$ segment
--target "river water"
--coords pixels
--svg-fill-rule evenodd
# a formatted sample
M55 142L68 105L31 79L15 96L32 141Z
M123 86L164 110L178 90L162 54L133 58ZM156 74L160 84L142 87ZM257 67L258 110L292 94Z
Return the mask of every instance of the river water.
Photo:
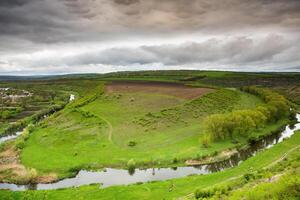
M7 141L15 139L23 133L24 130L25 132L25 129L21 130L23 131L18 131L14 134L13 135L9 135L1 137L0 138L0 144Z
M144 182L166 180L194 175L214 173L215 172L239 165L243 161L253 156L258 152L271 147L281 142L285 139L290 137L294 134L296 130L300 130L300 114L296 115L298 123L292 126L286 126L284 131L268 136L261 140L253 143L250 148L240 151L227 160L220 162L204 165L192 167L163 168L137 169L133 172L122 169L116 169L108 168L103 171L96 172L90 171L82 170L73 178L68 178L54 183L46 184L42 184L20 185L4 183L0 184L0 189L7 189L15 191L34 190L48 190L66 188L75 187L92 184L101 184L103 188L116 185L125 185Z

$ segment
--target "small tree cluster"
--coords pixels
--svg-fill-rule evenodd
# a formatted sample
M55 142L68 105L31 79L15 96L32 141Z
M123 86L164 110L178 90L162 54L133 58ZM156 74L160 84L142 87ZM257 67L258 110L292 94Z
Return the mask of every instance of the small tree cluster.
M102 84L98 86L94 89L90 91L83 97L77 100L71 104L71 107L77 108L82 107L94 101L104 93L103 90L103 86Z
M206 119L205 123L207 132L209 133L212 140L224 139L230 137L232 138L233 136L238 135L244 135L265 125L267 121L267 117L264 114L257 110L242 110L224 114L220 114L212 115L207 118Z
M206 118L205 122L206 126L206 131L210 136L212 140L217 140L235 136L238 135L247 136L249 132L264 127L267 123L276 121L289 115L289 108L288 101L282 96L276 93L269 90L255 87L246 87L242 89L242 90L258 96L262 98L266 102L265 106L259 106L254 109L250 110L240 110L229 113L212 115Z
M269 119L275 121L284 117L286 117L289 115L289 111L290 109L288 100L283 96L279 94L268 89L258 88L254 86L249 86L241 88L241 90L257 96L263 99L267 105L266 107L268 111L264 111L266 112L270 112L268 114Z
M227 186L221 186L212 188L204 189L200 189L202 188L196 189L196 191L194 193L195 198L198 199L209 199L215 195L220 195L228 193L228 191L232 188L228 188Z

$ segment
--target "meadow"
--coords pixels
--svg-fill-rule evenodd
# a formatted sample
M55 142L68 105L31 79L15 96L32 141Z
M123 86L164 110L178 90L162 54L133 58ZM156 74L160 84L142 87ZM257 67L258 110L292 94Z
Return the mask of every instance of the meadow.
M258 97L240 91L223 89L205 91L201 97L187 99L162 92L150 93L143 87L134 92L118 91L105 92L93 101L75 109L71 104L66 110L45 121L33 131L21 153L21 161L26 167L34 168L43 173L55 172L62 176L73 172L77 169L88 168L119 167L126 168L127 162L132 159L136 162L136 167L182 165L186 159L195 159L236 146L236 142L247 143L247 138L237 138L234 144L230 139L213 143L210 148L201 146L201 138L204 134L204 127L203 122L205 117L214 113L222 113L244 108L252 108L263 103ZM43 159L46 154L48 159Z
M148 71L144 72L126 72L101 75L64 76L26 81L22 80L17 83L7 81L2 83L3 87L24 88L46 99L51 106L63 104L63 108L43 120L33 123L29 121L30 126L22 136L15 140L0 145L0 181L5 182L23 183L50 182L73 176L81 169L94 170L103 170L108 167L125 169L132 168L175 167L188 165L188 161L213 162L227 158L226 154L248 146L253 140L257 140L264 136L278 132L285 125L293 120L292 113L281 114L287 110L278 109L278 100L283 100L285 106L292 107L294 112L300 107L295 99L298 94L296 89L286 90L299 84L298 74L247 73L195 71ZM170 199L175 198L192 199L197 197L198 188L210 188L221 183L226 183L233 179L240 180L249 170L254 173L282 157L285 153L299 145L299 132L290 139L245 161L241 165L221 172L172 180L126 186L115 186L99 190L99 185L84 186L74 189L66 189L54 191L36 191L18 192L0 191L0 195L4 195L8 199L30 198L37 199L41 198L50 199L72 198L76 197L84 199ZM216 129L208 129L208 119L216 115L225 119L237 120L234 116L242 114L250 128L230 134L226 133L221 138L215 139L207 138L215 131L223 132L229 124L218 123L218 127L224 126L224 130ZM251 119L254 112L265 112L265 117L277 112L275 118L249 126L248 119L252 124L255 117ZM256 93L263 87L269 96L277 96L270 104L270 98ZM251 91L240 87L256 84L255 90ZM243 189L250 183L238 182L238 187ZM227 190L226 197L240 195ZM69 94L75 94L75 101L69 102ZM215 198L215 192L208 197ZM281 87L277 86L280 79Z

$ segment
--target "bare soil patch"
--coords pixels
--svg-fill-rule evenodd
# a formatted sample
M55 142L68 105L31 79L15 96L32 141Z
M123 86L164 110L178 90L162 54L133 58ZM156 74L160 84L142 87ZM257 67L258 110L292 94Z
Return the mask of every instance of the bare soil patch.
M215 156L211 156L204 159L198 160L186 160L185 164L189 166L194 166L206 164L213 163L224 160L228 159L235 154L236 154L239 152L235 149L231 150L226 150L222 151Z
M185 99L193 99L213 91L213 89L207 88L201 88L191 87L184 85L175 83L153 82L141 82L133 81L135 82L125 81L114 81L110 83L108 83L105 87L105 91L106 93L135 92L141 92L150 93L163 94L172 96Z
M52 173L45 175L37 175L36 171L33 169L28 169L23 166L20 162L19 157L19 152L15 149L12 147L8 147L6 150L0 153L0 182L14 182L24 184L31 182L29 183L49 183L53 182L57 180L57 175L53 173Z

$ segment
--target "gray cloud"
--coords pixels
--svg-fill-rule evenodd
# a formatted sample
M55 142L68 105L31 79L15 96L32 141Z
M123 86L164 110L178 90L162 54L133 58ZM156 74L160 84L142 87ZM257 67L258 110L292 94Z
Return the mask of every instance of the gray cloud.
M128 5L126 6L133 4L140 3L140 0L114 0L115 3L123 5Z
M253 0L249 1L237 0L225 0L221 2L217 0L188 0L156 0L0 0L0 62L0 73L9 66L21 71L34 68L47 72L46 66L57 67L51 71L72 70L70 66L98 65L121 66L129 69L149 65L158 64L162 67L196 67L200 68L205 65L220 66L228 66L233 65L245 68L256 64L265 67L299 70L299 48L296 42L299 42L300 26L300 0ZM44 51L52 51L49 55ZM60 66L60 70L56 69Z
M287 69L297 70L294 66L298 66L300 62L299 58L293 52L300 52L300 47L291 45L300 43L300 38L296 38L292 40L282 35L271 34L260 38L246 37L248 36L227 38L227 39L214 38L201 42L187 42L180 44L169 44L132 47L117 47L100 50L91 50L76 54L59 56L59 54L41 58L36 57L29 60L25 58L11 60L11 62L15 61L21 63L26 63L28 68L39 68L41 65L47 68L56 67L69 67L69 69L80 66L87 69L91 66L99 66L99 71L104 66L110 66L110 68L122 67L130 69L137 66L148 69L156 65L174 68L187 68L192 67L195 69L208 69L208 67L220 66L225 66L236 69L248 70L258 69L257 66L260 66L259 71L270 70L269 67L277 70L283 66Z
M72 41L93 36L94 40L96 35L101 36L108 33L115 37L122 37L122 33L127 32L140 32L146 35L156 35L173 33L200 31L203 33L219 33L223 31L241 31L253 28L258 29L263 29L270 28L290 30L299 30L300 24L300 2L296 0L255 0L251 1L233 0L226 0L222 3L218 0L190 0L188 4L185 0L116 0L113 1L107 0L28 0L5 0L0 2L0 11L1 35L5 34L14 35L36 42L59 42ZM35 32L40 37L32 37L32 32ZM80 32L82 33L75 36L71 33Z
M172 65L201 64L209 63L230 64L241 65L269 61L271 62L276 56L281 54L290 49L291 41L286 41L283 36L272 34L260 39L255 39L247 37L241 37L230 39L227 42L219 39L210 39L201 43L191 42L175 45L141 46L137 48L113 48L97 52L87 53L66 59L68 65L81 64L81 65L92 64L125 65L138 64L142 65L149 64L160 63L164 65Z

